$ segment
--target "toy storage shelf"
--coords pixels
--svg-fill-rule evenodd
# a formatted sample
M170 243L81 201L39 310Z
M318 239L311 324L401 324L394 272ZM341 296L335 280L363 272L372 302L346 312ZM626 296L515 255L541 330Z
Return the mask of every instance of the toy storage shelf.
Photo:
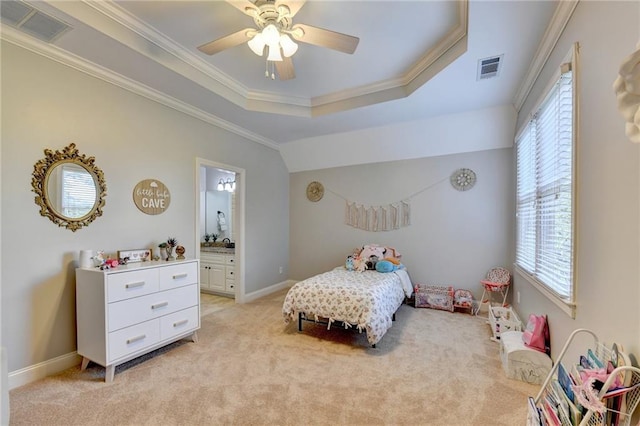
M624 365L613 369L599 391L596 390L597 398L594 405L605 404L601 412L593 408L585 409L574 419L572 415L568 416L558 407L557 412L561 426L584 426L589 425L626 426L630 425L632 415L640 400L640 369L629 365ZM554 381L558 380L558 371L561 363L566 372L574 371L569 363L564 358L575 337L582 334L590 335L593 339L592 347L581 348L586 356L589 349L606 365L612 358L613 351L602 343L593 331L586 329L576 329L568 338L554 365L543 383L539 392L533 401L535 407L544 410L544 397L555 386ZM616 388L615 383L617 377L623 378L623 388L627 389L620 398L620 410L616 410L607 406L607 401L611 401L611 397L606 397L606 393ZM531 426L539 424L532 418L532 408L530 404L527 425ZM579 360L574 363L578 364ZM580 411L579 407L576 411Z
M491 340L499 342L501 333L509 331L522 331L522 323L514 310L510 307L499 307L489 306L488 321L491 327L492 335Z

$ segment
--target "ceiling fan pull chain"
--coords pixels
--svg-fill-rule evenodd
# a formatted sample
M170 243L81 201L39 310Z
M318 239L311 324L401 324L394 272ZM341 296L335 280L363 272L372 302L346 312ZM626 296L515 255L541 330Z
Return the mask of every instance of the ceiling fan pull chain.
M271 78L273 80L275 80L275 64L273 61L271 65L272 65Z
M269 62L268 59L265 59L265 77L268 78L269 78L269 73L268 66Z

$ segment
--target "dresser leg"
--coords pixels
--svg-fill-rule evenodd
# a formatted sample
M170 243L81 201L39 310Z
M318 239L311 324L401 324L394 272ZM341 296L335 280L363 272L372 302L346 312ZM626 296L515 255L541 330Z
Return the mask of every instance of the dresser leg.
M115 365L111 365L106 367L105 376L105 382L109 383L113 381L114 377L115 369Z
M84 357L83 357L81 365L81 371L83 371L87 368L90 361L88 358Z
M194 343L198 343L198 336L197 331L194 331L192 335L192 340Z

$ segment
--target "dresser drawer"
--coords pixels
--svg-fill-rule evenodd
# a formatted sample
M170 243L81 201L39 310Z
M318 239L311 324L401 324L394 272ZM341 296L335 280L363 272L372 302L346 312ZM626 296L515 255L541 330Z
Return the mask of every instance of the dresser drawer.
M227 279L234 279L235 277L235 268L232 266L226 266L225 269L226 274L225 275Z
M160 318L160 335L161 341L189 331L198 328L199 324L198 308L196 306L167 315Z
M199 296L198 284L191 285L130 299L109 304L108 309L108 328L110 332L114 331L187 308L198 305L198 294Z
M110 333L108 342L109 364L115 360L153 345L160 341L160 327L159 320L155 319Z
M157 269L144 269L135 271L125 271L118 273L109 274L107 278L107 299L109 303L157 292L159 290L158 273Z
M235 256L231 255L226 257L226 261L225 263L229 265L234 265L235 263Z
M166 290L174 288L198 283L198 266L197 262L193 262L189 263L186 263L168 266L159 269L160 290Z

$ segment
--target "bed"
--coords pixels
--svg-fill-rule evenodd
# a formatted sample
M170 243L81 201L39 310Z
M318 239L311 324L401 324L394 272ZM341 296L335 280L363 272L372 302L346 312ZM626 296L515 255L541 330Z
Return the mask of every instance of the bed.
M296 283L288 292L283 303L283 316L287 324L298 318L298 329L302 331L302 320L307 320L326 323L330 329L333 323L340 323L346 328L354 328L361 332L366 332L368 342L374 347L392 325L395 313L405 300L412 295L413 289L406 269L383 273L373 270L359 272L347 270L343 267L339 267Z

